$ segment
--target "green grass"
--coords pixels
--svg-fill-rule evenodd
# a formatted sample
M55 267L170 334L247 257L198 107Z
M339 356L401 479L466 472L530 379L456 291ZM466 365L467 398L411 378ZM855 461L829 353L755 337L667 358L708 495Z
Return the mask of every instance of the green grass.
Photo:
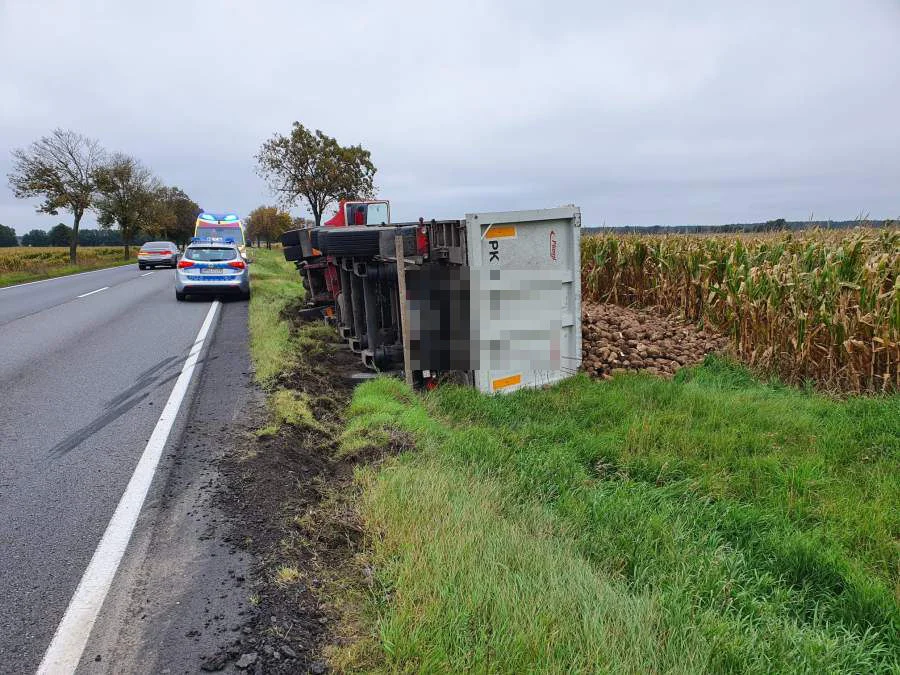
M8 286L59 277L91 271L126 265L135 264L136 258L126 260L109 260L77 265L66 265L58 267L42 269L37 271L16 271L0 272L0 288Z
M270 396L268 401L276 427L286 423L297 427L320 428L310 407L309 398L305 393L284 389L279 389Z
M755 381L742 369L713 359L670 382L636 374L598 383L581 376L549 389L488 398L469 389L445 387L419 400L400 382L383 378L360 386L354 396L342 444L348 452L394 428L413 434L419 449L362 474L361 514L370 540L377 585L371 602L376 660L373 669L455 672L898 672L900 668L900 554L900 397L839 400Z
M289 322L282 317L282 310L291 303L303 297L304 292L300 278L292 263L285 261L280 247L272 250L256 248L249 253L252 262L250 266L251 294L249 309L250 350L257 381L267 387L273 384L278 374L286 371L296 362L295 351L298 347L291 333Z

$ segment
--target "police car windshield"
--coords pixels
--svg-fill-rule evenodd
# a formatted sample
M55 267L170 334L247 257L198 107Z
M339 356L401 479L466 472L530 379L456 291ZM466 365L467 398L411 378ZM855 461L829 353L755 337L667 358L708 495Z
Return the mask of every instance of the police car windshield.
M196 261L215 262L234 260L237 256L237 252L234 248L228 247L189 247L185 254L185 258Z
M223 238L221 239L229 238L233 239L236 244L240 245L244 245L243 233L240 227L226 227L204 226L199 226L196 231L196 237Z

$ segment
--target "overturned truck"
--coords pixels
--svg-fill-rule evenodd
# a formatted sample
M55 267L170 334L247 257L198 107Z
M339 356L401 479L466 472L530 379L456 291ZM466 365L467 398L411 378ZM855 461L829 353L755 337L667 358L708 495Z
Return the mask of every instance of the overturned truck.
M580 210L573 206L538 210L468 214L464 219L390 223L390 205L386 201L342 202L336 216L322 226L288 231L282 237L285 259L294 262L303 278L308 304L332 322L366 368L377 371L404 371L408 381L418 388L432 388L444 380L467 384L485 392L506 392L553 383L575 373L581 364Z

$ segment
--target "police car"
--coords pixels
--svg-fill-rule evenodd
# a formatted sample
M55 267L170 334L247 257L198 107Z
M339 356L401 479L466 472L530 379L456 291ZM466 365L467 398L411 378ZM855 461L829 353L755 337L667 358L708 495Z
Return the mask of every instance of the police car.
M194 237L177 264L175 286L176 300L183 301L190 295L236 295L248 301L250 295L250 289L248 265L234 240L229 238Z

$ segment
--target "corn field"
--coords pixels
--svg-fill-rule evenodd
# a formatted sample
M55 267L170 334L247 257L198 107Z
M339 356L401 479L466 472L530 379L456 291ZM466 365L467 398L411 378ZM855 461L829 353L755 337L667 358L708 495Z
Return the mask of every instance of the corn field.
M824 388L845 392L900 391L900 290L896 287L900 271L900 228L894 226L880 229L814 230L798 233L743 235L588 236L582 240L582 277L585 298L622 305L655 306L729 335L735 355L757 369L796 384L812 381Z
M11 247L9 248L0 248L0 274L13 272L36 273L43 273L60 268L69 266L69 247ZM124 252L122 247L79 247L77 254L79 266L94 267L107 263L113 263L123 259Z

